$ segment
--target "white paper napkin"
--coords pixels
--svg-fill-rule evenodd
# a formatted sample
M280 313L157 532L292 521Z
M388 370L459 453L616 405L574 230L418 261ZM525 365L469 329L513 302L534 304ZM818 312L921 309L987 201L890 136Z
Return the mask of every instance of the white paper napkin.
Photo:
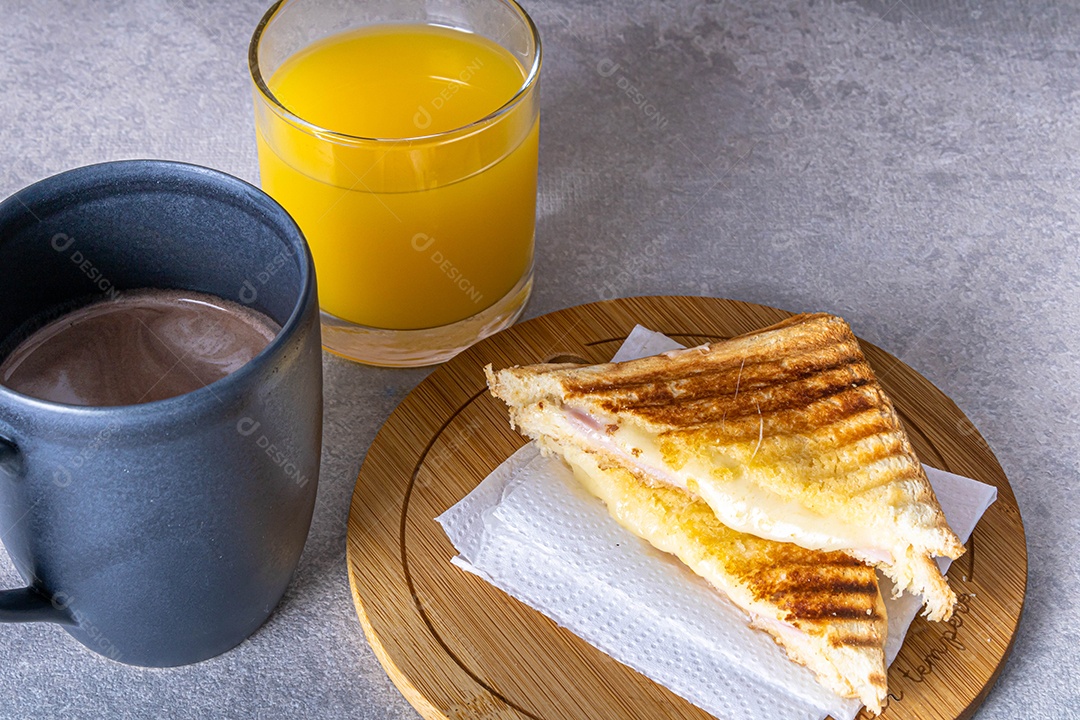
M601 502L582 489L562 460L542 457L531 442L505 461L471 493L437 519L460 554L452 562L533 607L599 649L717 717L732 720L768 717L780 720L820 720L829 714L837 720L852 720L861 706L857 701L842 699L821 686L809 670L792 662L766 633L749 628L745 614L671 555L664 554L617 525ZM996 496L996 488L929 467L925 468L951 527L964 542ZM880 578L889 618L886 660L891 663L922 603L910 594L892 600L889 580ZM683 347L666 337L637 326L613 358L618 362ZM944 571L949 561L939 559Z

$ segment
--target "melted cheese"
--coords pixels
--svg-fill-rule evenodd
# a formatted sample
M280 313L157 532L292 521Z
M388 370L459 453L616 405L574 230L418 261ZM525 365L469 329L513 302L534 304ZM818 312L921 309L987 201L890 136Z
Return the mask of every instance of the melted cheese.
M791 542L809 549L828 551L843 550L867 562L891 564L894 559L889 548L881 546L868 530L812 511L796 501L786 499L756 484L739 471L741 466L737 461L718 452L713 457L714 467L698 459L691 459L676 472L664 458L655 435L625 423L618 426L605 426L597 419L579 410L569 408L564 414L569 429L596 449L616 456L625 464L659 481L686 491L702 499L725 525L756 536L781 542ZM716 467L724 467L734 471L722 480L717 479L713 471Z

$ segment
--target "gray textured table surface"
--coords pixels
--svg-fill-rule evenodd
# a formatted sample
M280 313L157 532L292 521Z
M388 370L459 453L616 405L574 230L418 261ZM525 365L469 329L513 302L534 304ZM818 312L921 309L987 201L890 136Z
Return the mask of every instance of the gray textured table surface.
M1072 355L1080 346L1080 53L1077 9L1045 2L994 4L974 0L946 8L928 0L756 4L751 2L588 3L527 0L545 40L537 287L529 316L613 295L704 294L844 315L862 336L902 357L956 400L990 441L1015 488L1027 528L1030 568L1027 604L1012 657L978 718L1078 716L1080 503L1080 366ZM327 357L327 428L319 499L308 545L288 597L265 627L235 651L193 667L154 671L115 665L86 652L55 626L0 627L0 714L6 717L302 717L415 718L366 645L349 597L344 554L348 501L364 452L384 419L426 372L370 369ZM257 180L245 47L266 0L220 2L1 0L0 10L0 196L71 166L113 159L154 156L203 164ZM0 560L0 586L15 586L19 579L5 557Z

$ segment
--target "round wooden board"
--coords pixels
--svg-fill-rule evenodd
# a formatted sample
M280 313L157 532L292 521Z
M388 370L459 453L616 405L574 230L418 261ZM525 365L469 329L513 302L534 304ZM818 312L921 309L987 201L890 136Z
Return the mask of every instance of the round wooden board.
M566 356L593 362L607 361L638 322L690 345L744 333L776 322L791 313L738 301L693 297L643 297L602 302L567 309L525 322L483 341L435 371L401 403L378 434L361 469L352 500L347 541L349 578L359 616L369 642L392 680L423 717L432 720L694 719L707 720L710 716L483 581L449 564L456 551L433 519L458 501L526 441L508 426L506 408L487 393L482 368L549 361ZM1000 496L976 528L966 553L948 573L961 604L949 624L916 620L888 676L890 693L884 719L951 720L970 717L988 692L1011 648L1025 594L1027 563L1024 531L1014 495L998 462L976 429L943 393L895 357L865 342L863 349L900 413L921 459L928 464L997 486Z

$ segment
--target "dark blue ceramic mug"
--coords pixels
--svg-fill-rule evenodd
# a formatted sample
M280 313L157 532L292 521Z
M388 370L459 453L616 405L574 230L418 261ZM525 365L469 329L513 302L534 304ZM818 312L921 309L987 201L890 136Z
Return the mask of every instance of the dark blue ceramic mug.
M262 191L223 173L190 165L156 161L125 161L80 168L39 182L0 204L0 361L18 340L63 310L104 295L139 288L187 289L238 301L265 313L282 326L276 338L246 366L205 388L158 402L119 407L75 407L36 400L0 386L0 537L28 587L0 592L0 622L47 621L60 623L87 648L127 664L170 667L210 658L239 644L264 622L284 593L302 550L312 517L319 467L322 413L320 332L314 267L304 237L289 215Z

